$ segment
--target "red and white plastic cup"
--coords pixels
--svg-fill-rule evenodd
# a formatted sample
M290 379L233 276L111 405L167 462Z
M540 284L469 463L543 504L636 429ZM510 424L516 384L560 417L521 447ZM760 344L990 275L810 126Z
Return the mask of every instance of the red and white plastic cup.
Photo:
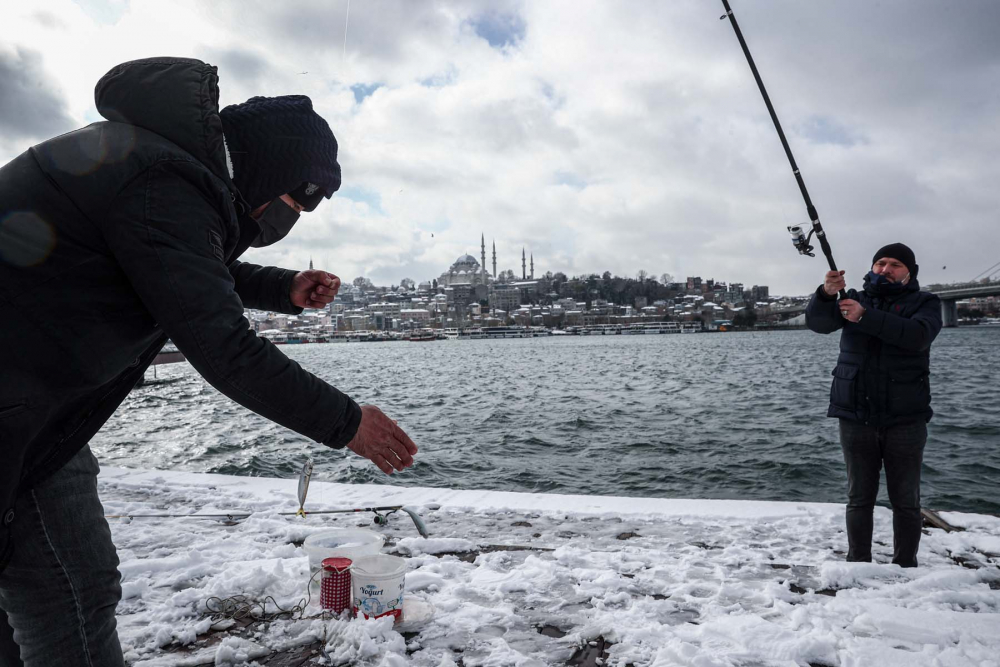
M323 560L321 564L322 569L320 602L321 608L337 614L350 607L351 599L351 572L352 560L344 557L331 557Z

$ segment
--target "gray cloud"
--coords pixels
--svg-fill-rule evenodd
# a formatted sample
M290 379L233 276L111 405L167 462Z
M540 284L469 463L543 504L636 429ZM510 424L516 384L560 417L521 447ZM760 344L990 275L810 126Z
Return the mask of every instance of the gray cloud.
M257 53L243 49L235 48L223 50L207 49L204 56L205 61L218 67L220 78L228 84L251 88L257 87L260 81L271 73L269 63Z
M18 47L12 51L0 50L0 132L6 140L31 139L43 139L73 129L76 123L68 113L66 102L58 91L58 86L44 69L42 55L38 52Z
M40 10L31 14L31 18L33 19L43 26L50 29L66 29L67 25L63 20L51 12Z

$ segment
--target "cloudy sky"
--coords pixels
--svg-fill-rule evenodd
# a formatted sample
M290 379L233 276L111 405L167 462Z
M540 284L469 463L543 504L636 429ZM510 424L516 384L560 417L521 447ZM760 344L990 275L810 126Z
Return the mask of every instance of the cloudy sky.
M0 164L50 136L101 120L93 104L93 86L108 69L125 60L164 55L195 57L218 66L223 106L257 95L308 94L338 136L345 184L334 198L303 218L289 237L272 248L250 251L249 260L299 269L310 260L348 280L363 274L378 284L437 277L461 254L480 255L480 234L497 246L498 268L520 270L521 247L534 254L536 271L672 274L771 286L772 294L806 294L827 270L823 259L798 257L784 227L808 221L803 201L732 28L715 0L609 2L353 0L203 2L150 0L37 0L0 3ZM733 6L839 262L857 287L876 248L900 240L914 248L924 282L969 280L1000 259L1000 3L989 0L796 2L789 0L733 0Z

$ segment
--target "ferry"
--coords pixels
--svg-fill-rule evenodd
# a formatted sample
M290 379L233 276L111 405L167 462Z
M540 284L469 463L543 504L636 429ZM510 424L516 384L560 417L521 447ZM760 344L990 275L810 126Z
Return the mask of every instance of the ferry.
M415 342L424 342L438 340L438 335L433 329L420 329L412 332L407 339L408 341Z
M648 323L634 323L626 327L622 332L623 334L636 335L661 334L680 333L682 329L680 324L676 322L650 322Z
M288 334L283 331L275 329L270 329L258 333L259 337L270 341L275 345L283 345L288 343Z
M482 329L478 327L466 328L458 330L457 337L459 339L480 339L487 338L487 336Z
M186 360L185 356L178 349L169 338L164 345L154 358L152 365L157 365L169 363L174 363Z
M545 335L550 335L547 330L543 333L534 328L519 326L496 326L494 327L484 327L463 329L459 331L459 338L468 339L476 339L487 338L491 339L504 338L527 338Z

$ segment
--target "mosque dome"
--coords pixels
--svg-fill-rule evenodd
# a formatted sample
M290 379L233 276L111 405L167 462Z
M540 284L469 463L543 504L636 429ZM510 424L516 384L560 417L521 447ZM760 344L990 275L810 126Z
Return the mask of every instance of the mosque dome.
M458 258L450 268L451 273L460 274L478 273L480 270L480 266L478 261L470 255L466 254Z
M472 285L487 284L492 278L485 272L476 258L468 254L464 254L456 259L447 272L442 274L438 280L438 284L445 287L468 284Z

